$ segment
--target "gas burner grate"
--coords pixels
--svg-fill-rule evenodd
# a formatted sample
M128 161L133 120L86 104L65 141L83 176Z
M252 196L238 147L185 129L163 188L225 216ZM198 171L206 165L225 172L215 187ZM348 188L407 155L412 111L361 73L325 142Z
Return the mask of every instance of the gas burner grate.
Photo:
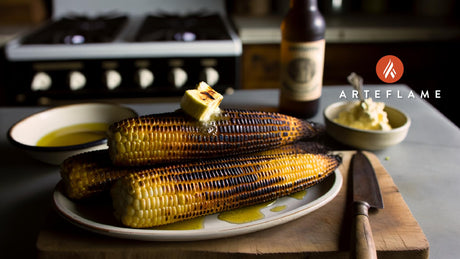
M150 15L146 17L135 38L135 41L142 42L169 41L181 41L185 42L190 41L219 40L227 40L231 39L227 29L221 17L217 14L191 14L184 16L165 14L160 14L158 15Z
M102 43L113 42L128 19L126 16L100 16L96 17L76 16L72 16L70 17L66 17L51 23L39 30L25 37L22 42L24 44L62 44L75 45L91 43Z

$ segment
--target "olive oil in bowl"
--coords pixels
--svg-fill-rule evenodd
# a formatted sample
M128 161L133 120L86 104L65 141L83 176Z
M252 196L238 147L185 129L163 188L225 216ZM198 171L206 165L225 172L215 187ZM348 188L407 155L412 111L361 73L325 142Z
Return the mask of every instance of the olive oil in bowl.
M47 134L38 140L36 146L49 147L56 147L77 145L91 142L99 140L106 138L106 132L108 128L108 123L82 123L61 128L53 131Z

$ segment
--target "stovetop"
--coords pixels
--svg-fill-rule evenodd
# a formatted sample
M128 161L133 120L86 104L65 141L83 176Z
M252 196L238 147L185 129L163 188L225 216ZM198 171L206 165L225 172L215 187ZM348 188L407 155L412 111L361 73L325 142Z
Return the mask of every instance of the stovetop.
M136 36L134 40L140 42L163 41L184 41L188 42L198 40L196 41L213 40L232 40L220 16L216 14L190 14L185 16L181 16L166 14L160 14L158 15L151 15L147 16Z
M92 43L108 43L114 41L129 18L123 15L124 16L99 16L94 18L85 16L71 16L62 18L57 21L52 22L38 30L24 37L21 43L27 45L42 44L67 44L76 45Z
M127 41L139 42L180 41L186 42L212 40L232 40L221 17L217 14L193 14L185 15L159 14L157 15L147 15L133 39L127 39ZM96 43L109 43L114 42L128 22L128 17L124 15L120 15L114 16L107 15L98 17L76 16L71 16L62 18L45 26L39 30L24 37L21 43L26 45L43 44L57 44L78 45Z
M53 13L51 19L36 30L9 41L5 47L7 67L5 80L7 87L6 94L13 104L48 104L55 101L118 98L127 98L173 96L182 95L186 89L194 88L198 82L205 81L220 92L233 88L239 88L239 67L242 50L242 44L225 13L225 0L67 0L53 0Z
M63 0L55 0L55 12L51 20L39 29L9 42L5 47L8 60L16 61L94 59L157 57L168 57L229 56L242 55L242 44L225 12L223 1L211 0L192 1L188 0L138 0L128 1L116 0L110 1L110 5L103 5L104 0L82 0L81 5L75 6L75 1Z

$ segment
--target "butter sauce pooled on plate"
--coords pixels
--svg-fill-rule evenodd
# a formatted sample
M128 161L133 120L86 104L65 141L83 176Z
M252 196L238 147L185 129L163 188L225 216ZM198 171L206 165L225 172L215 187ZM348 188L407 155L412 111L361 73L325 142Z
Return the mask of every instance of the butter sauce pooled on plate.
M286 209L288 205L278 205L276 200L272 200L274 201L270 201L250 206L222 212L218 215L218 219L231 223L236 224L242 224L251 222L259 220L265 217L261 210L267 207L271 207L270 210L272 212L280 212ZM292 198L299 200L303 200L307 193L307 190L303 190L298 192L286 196Z
M61 128L53 131L47 134L41 138L37 141L37 146L50 147L69 146L73 145L77 145L99 140L106 138L106 132L108 128L108 123L83 123L82 124L78 124Z
M260 210L274 203L274 201L269 201L264 203L263 203L231 210L222 212L218 215L218 219L231 223L236 224L242 224L251 222L262 219L264 218L264 214Z
M158 230L196 230L203 229L204 227L204 222L205 216L201 216L199 217L190 219L183 221L172 223L165 225L154 227L151 229Z
M229 223L236 224L241 224L253 222L264 218L265 216L261 210L267 207L271 207L270 210L272 212L280 212L284 211L288 207L285 204L277 205L277 201L273 200L259 204L222 212L217 216L219 220L225 221ZM157 230L196 230L204 228L204 215L199 217L177 222L159 226L151 228ZM303 190L287 196L298 200L302 200L307 194L307 190Z

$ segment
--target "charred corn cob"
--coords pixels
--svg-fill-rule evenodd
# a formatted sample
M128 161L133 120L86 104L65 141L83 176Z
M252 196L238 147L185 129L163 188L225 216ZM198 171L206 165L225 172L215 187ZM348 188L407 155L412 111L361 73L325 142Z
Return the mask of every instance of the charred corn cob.
M109 190L114 181L130 173L142 170L142 168L123 167L115 166L112 164L107 150L100 150L78 154L67 159L61 164L60 172L66 196L72 199L85 199L105 191ZM320 147L317 143L309 143L299 142L291 145L288 145L258 153L254 155L283 155L307 153L317 153Z
M223 110L217 119L209 123L203 124L182 112L169 113L146 116L124 120L111 125L108 132L108 141L110 156L114 164L135 166L152 164L162 162L182 161L192 159L199 159L248 153L267 149L294 142L302 138L314 137L323 130L318 125L292 117L276 113L238 110Z
M255 153L257 155L274 155L278 154L281 155L300 154L304 154L308 153L315 154L326 154L330 152L330 149L324 145L317 142L306 142L300 141L295 143L286 145L280 147L259 152Z
M247 156L235 158L211 159L206 162L196 162L188 164L149 169L123 177L114 184L111 191L115 215L124 225L136 228L145 228L174 222L264 202L302 190L317 183L331 173L339 165L339 161L336 157L325 155L303 154L285 155Z
M107 190L109 189L114 181L125 175L129 174L132 170L131 168L127 169L122 167L114 167L109 157L107 150L99 150L80 154L65 159L61 165L60 172L66 196L72 199L84 199Z

